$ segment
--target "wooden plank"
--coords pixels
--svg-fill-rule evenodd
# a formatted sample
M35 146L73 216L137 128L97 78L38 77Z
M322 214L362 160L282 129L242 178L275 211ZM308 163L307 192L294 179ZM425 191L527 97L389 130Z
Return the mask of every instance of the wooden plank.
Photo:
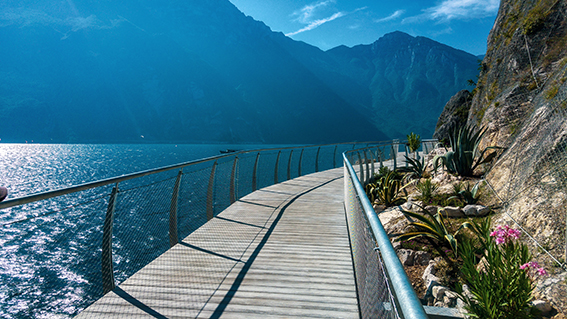
M358 318L358 309L343 201L343 169L339 168L301 177L259 190L241 199L138 272L79 314L79 318L99 317L118 318L291 318Z

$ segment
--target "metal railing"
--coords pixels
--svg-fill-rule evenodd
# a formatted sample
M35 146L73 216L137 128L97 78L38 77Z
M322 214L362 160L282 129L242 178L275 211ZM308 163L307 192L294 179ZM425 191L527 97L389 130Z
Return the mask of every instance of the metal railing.
M2 280L0 317L40 317L48 315L66 317L75 315L166 251L240 198L258 189L302 175L338 167L343 152L362 146L380 145L376 142L366 142L256 150L237 152L121 176L1 202L0 206L3 216L13 217L2 224L0 263L0 276Z
M343 155L345 174L345 205L354 264L357 288L361 318L428 318L425 311L414 290L385 231L364 190L363 183L368 182L375 172L375 165L384 166L394 169L399 165L403 166L407 165L404 155L408 156L408 150L404 143L395 142L376 145L346 152ZM422 156L434 148L436 141L432 140L423 141L420 153ZM352 165L359 167L358 175ZM400 146L404 147L403 151L399 152Z

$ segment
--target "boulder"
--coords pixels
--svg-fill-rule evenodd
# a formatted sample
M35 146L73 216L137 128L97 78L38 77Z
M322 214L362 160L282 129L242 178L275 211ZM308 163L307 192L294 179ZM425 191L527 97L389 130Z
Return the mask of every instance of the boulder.
M414 262L414 265L422 265L420 266L428 265L431 259L431 255L427 252L423 251L415 251L414 254L413 258Z
M441 286L440 285L432 288L432 294L435 299L439 301L442 301L445 295L445 292L449 290L447 287Z
M437 214L438 210L438 207L436 206L428 205L430 206L426 206L425 208L429 213L433 215Z
M422 277L428 292L433 287L439 285L440 280L441 279L436 276L435 275L436 271L435 266L435 262L430 260L429 264L424 271Z
M553 309L549 303L543 300L535 300L531 302L532 305L540 311L541 311L542 315L546 315L550 313Z
M410 266L414 265L414 259L415 251L408 249L399 249L397 252L398 257L403 266Z
M462 209L458 207L449 206L445 206L441 212L444 217L465 217L465 215Z
M405 266L422 265L428 265L431 259L431 255L427 252L421 251L415 251L413 250L401 248L397 250L397 254L399 258L401 263Z
M465 215L471 217L482 217L486 216L490 212L490 208L487 207L482 205L467 205L462 209Z
M374 204L373 207L376 213L379 214L386 209L386 206L384 205L378 204Z

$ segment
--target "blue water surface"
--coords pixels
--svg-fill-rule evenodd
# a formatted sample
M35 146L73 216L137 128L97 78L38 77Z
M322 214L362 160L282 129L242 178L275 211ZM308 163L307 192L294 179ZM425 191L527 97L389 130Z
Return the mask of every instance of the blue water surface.
M7 209L0 211L0 247L0 277L2 286L0 290L0 318L70 318L102 296L101 259L102 228L112 185L50 200ZM10 199L150 169L217 155L220 150L231 149L240 150L277 147L273 145L75 145L50 144L0 144L0 185L8 188ZM167 235L169 203L176 175L176 171L146 178L142 183L122 183L113 230L113 251L116 282L121 282L169 248ZM206 196L206 186L210 169L196 170L182 182L182 196L189 199L184 202L183 211L202 211L203 203L195 200ZM206 221L206 216L200 212L198 216L179 216L179 235L184 237ZM142 203L141 199L149 193L165 202L160 205L151 201Z

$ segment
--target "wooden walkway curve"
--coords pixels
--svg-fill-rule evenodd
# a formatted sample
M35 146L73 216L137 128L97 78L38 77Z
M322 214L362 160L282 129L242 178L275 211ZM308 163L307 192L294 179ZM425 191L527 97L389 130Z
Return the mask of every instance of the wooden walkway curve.
M301 177L262 189L245 196L110 292L79 314L78 318L252 318L359 318L352 262L345 218L343 188L343 169L339 168Z

